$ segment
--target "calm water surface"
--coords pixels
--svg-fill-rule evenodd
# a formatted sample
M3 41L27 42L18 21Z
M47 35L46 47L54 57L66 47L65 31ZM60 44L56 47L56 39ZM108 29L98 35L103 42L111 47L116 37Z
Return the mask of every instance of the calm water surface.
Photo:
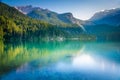
M71 41L67 41L57 42L53 41L51 42L36 42L32 43L6 44L2 44L4 43L0 42L0 80L120 80L120 43L116 42L89 42Z

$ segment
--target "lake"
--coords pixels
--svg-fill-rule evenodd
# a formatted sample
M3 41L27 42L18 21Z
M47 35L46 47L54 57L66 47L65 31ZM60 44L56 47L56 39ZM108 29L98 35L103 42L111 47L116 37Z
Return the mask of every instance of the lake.
M120 43L118 42L93 42L69 41L54 41L44 42L40 41L42 42L34 42L14 43L10 44L10 43L5 44L2 42L0 42L0 80L120 80Z

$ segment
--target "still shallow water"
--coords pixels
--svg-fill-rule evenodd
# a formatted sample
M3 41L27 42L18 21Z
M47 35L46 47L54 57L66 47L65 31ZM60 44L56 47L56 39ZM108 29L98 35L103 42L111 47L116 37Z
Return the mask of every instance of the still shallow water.
M120 80L120 43L116 42L89 42L71 41L64 41L60 42L41 42L14 44L5 44L1 43L0 54L0 80Z

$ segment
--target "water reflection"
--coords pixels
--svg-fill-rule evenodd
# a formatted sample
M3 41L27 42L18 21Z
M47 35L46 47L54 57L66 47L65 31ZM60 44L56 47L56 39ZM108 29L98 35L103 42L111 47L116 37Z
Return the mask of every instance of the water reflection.
M52 63L53 63L57 61L62 58L64 58L64 55L68 56L74 53L76 53L79 48L81 48L82 44L80 45L77 44L77 41L76 43L72 42L68 42L67 41L63 42L42 42L28 43L12 44L3 44L2 42L0 57L0 64L1 68L0 69L0 73L3 74L3 73L16 68L20 66L25 63L31 62L36 60L36 61L38 60L41 65L42 66ZM74 51L72 48L74 45ZM38 63L37 61L36 65L36 67ZM70 45L73 44L73 46Z
M116 43L110 42L111 43L91 42L90 42L70 41L65 41L61 42L50 42L24 43L15 45L9 44L5 45L5 44L2 44L2 48L3 47L0 52L1 52L0 57L0 73L2 74L1 79L4 80L9 80L11 77L11 80L37 80L84 80L120 80L120 73L119 75L120 69L120 43Z
M118 64L114 62L109 61L104 59L100 59L99 57L95 57L94 55L94 57L91 55L87 55L89 54L85 55L87 54L83 55L85 54L78 56L77 57L73 57L72 61L70 62L72 63L67 64L69 63L61 62L56 65L56 67L58 70L62 70L65 71L63 70L67 71L68 70L69 71L73 69L74 71L76 71L74 70L79 71L77 70L82 71L84 70L85 71L100 72L98 73L103 72L109 72L110 74L110 72L114 73L114 71L117 75L119 73L116 73L120 71L120 64Z
M74 67L78 68L83 66L83 68L87 68L89 65L89 68L92 67L96 66L95 65L95 60L89 55L84 54L79 56L74 57L72 63L73 67Z

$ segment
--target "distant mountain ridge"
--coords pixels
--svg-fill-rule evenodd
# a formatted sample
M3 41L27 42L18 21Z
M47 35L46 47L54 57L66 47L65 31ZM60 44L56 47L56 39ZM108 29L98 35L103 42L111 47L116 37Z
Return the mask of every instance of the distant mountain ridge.
M73 17L72 13L69 13L59 14L55 12L53 12L47 9L38 8L38 7L33 8L32 6L23 7L20 9L19 10L16 6L15 8L3 3L0 3L0 39L5 40L27 40L37 40L41 39L46 40L55 40L60 38L65 39L71 39L90 40L115 40L119 41L120 40L119 35L120 37L120 29L119 20L120 22L119 15L119 8L118 10L114 9L116 10L103 11L95 14L90 20L86 21L81 21ZM35 19L28 17L28 14L33 12L34 13L35 13L33 17L35 17L38 13L38 15ZM52 23L52 21L57 24L58 24L58 26ZM97 15L99 14L102 16L94 16ZM39 18L40 16L40 19L36 20L36 18ZM109 14L105 15L105 14L109 12ZM81 25L81 22L84 23L84 26L82 23ZM86 26L85 24L89 24L89 25ZM113 20L118 20L114 22ZM63 23L59 23L59 21L61 22ZM63 25L67 25L66 27ZM108 18L105 17L108 16ZM44 19L44 21L41 20ZM83 26L82 28L82 24ZM84 29L85 27L85 31ZM32 8L34 9L31 9ZM54 22L55 21L57 22ZM79 22L80 21L80 24ZM50 24L51 23L53 24ZM74 24L75 23L77 24ZM114 25L115 24L117 25Z
M29 5L25 6L15 6L16 9L20 11L24 14L28 14L30 12L34 10L41 10L41 8L39 7L34 7L33 9L32 5Z
M88 34L91 34L96 36L96 39L101 40L115 40L119 41L120 39L119 35L120 37L120 8L114 8L116 9L104 10L100 11L96 13L87 21L86 21L84 25L86 30Z
M106 24L114 26L119 26L120 24L120 8L112 8L114 9L104 10L103 10L94 14L89 20L90 21L94 22L96 24Z
M46 38L49 39L53 38L56 39L60 37L66 37L66 34L68 37L68 33L64 30L65 31L61 30L55 26L46 22L44 22L40 20L33 19L23 14L13 7L10 6L1 2L0 3L0 40L7 41L21 41L25 40L32 41L41 39L41 40L45 39L46 41Z
M46 21L53 24L58 25L74 24L76 24L80 26L81 24L82 26L83 21L76 18L71 14L73 13L67 13L59 14L55 12L51 11L47 9L43 9L39 7L33 7L30 5L28 6L22 6L16 7L17 9L25 14L26 14L30 17L34 18L35 19Z
M52 16L50 17L54 17L56 16L57 18L58 19L62 21L62 22L69 23L69 24L72 23L77 23L82 29L83 31L84 29L85 33L89 35L90 34L97 37L96 38L96 39L107 40L120 40L120 38L117 36L120 36L120 8L113 8L115 9L103 10L98 12L93 15L89 20L83 21L78 19L77 21L77 19L73 17L72 13L67 13L61 14L54 13L50 15ZM38 19L38 15L37 17L36 14L33 13L32 15L34 17L36 16ZM38 9L38 13L39 15L42 11L40 12ZM58 25L58 22L54 22L57 23ZM55 18L53 18L54 21ZM49 12L51 13L51 11ZM55 16L53 15L55 14ZM29 16L31 16L30 14ZM45 21L47 21L46 19ZM55 21L57 21L56 19ZM43 14L44 16L44 13ZM34 14L34 16L33 15Z
M19 41L23 40L27 41L28 39L28 41L45 40L57 40L67 38L76 38L80 37L80 35L83 31L81 27L78 27L78 25L71 25L71 26L70 28L68 24L68 27L53 25L45 21L39 20L38 20L31 18L24 14L20 11L17 11L19 10L15 8L8 5L4 3L0 2L0 40L11 41ZM86 39L85 36L88 36L86 35L82 37Z

